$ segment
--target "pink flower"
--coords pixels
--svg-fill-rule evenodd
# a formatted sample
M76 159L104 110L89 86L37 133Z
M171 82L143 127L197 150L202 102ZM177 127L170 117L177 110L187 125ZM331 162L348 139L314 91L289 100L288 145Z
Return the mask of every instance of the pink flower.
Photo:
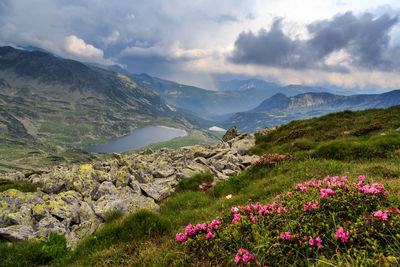
M349 231L344 232L343 226L342 228L341 226L335 234L336 239L339 239L340 238L343 243L349 242L348 241L349 235Z
M241 260L244 264L245 263L252 261L257 262L252 254L248 251L242 248L240 248L237 253L234 260L237 265Z
M276 195L275 199L280 199L280 195L278 195L280 194Z
M296 184L296 189L300 189L302 191L307 191L308 190L307 187L306 187L302 184L298 184L297 186Z
M319 203L317 200L315 203L309 202L309 204L303 204L303 206L305 210L309 210L317 208L317 207Z
M178 233L177 232L176 237L177 241L181 243L185 242L187 239L188 238L186 234Z
M240 213L236 213L235 215L234 213L234 218L232 220L232 224L236 222L241 222L240 216L242 215Z
M323 247L322 246L322 240L319 235L318 237L314 239L310 236L309 242L308 242L310 246L314 246L315 245L319 248Z
M277 213L286 212L287 212L287 210L281 207L278 207L277 209Z
M380 219L380 220L387 221L388 218L387 213L390 211L386 210L383 213L381 210L377 210L379 211L375 212L374 217L376 217Z
M319 235L316 239L315 237L315 240L314 240L318 248L321 248L322 246L322 240Z
M288 193L287 191L287 195L292 195L293 193L289 191Z
M297 236L295 235L292 236L290 233L291 232L284 232L286 233L281 233L280 236L280 238L286 240L284 239L289 240L293 237L294 238Z
M236 213L240 210L236 207L232 207L231 210L232 213Z
M254 223L258 221L258 217L257 216L253 216L251 213L250 218L253 224Z
M329 199L329 195L335 194L337 192L331 189L321 189L320 192L321 196L322 196L327 199Z
M212 234L211 230L210 232L209 230L206 236L207 241L208 239L216 237L215 236L215 234Z

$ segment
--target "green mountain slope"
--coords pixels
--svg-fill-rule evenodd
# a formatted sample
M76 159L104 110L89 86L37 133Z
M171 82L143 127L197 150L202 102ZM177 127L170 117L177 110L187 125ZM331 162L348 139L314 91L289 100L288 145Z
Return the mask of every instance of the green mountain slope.
M374 109L363 111L346 111L306 120L293 121L270 132L256 137L256 146L246 153L262 155L266 154L262 160L240 174L219 182L210 190L203 192L199 186L188 186L183 182L175 194L160 203L161 209L159 214L143 211L121 218L121 214L111 214L104 228L88 237L73 251L67 251L61 238L55 238L44 243L24 242L11 245L0 243L0 249L3 262L16 265L20 264L31 265L48 263L72 266L92 265L101 266L166 266L175 265L198 266L235 266L235 259L242 263L244 254L253 256L248 258L252 266L326 265L333 266L397 266L400 262L400 214L398 210L400 203L400 105L386 109ZM210 180L209 175L198 175L187 180L195 185ZM277 156L266 156L273 153L292 154L294 158L279 160ZM206 230L200 230L204 221Z
M0 158L5 164L9 161L11 167L19 163L39 166L43 160L48 162L79 161L82 157L87 160L92 159L93 155L82 153L79 149L92 144L104 142L108 139L125 134L135 128L150 124L155 121L169 125L196 129L200 135L208 135L192 124L198 122L196 115L189 112L177 110L170 106L156 93L136 83L124 75L98 68L90 67L76 61L59 58L43 52L18 50L10 47L0 47Z

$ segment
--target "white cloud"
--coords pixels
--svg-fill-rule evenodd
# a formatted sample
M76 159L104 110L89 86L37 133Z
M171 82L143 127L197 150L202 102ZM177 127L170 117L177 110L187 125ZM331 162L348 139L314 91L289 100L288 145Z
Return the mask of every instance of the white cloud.
M84 40L79 38L75 35L71 35L65 38L65 49L70 53L79 57L88 58L102 58L103 56L103 51L100 49L96 48L92 45L90 44L86 44Z
M74 35L70 35L65 38L65 42L64 46L65 50L68 55L68 57L72 57L74 59L86 62L91 62L105 65L109 65L116 64L114 60L110 59L105 59L103 51L101 49L97 48L90 44L88 44L82 39Z

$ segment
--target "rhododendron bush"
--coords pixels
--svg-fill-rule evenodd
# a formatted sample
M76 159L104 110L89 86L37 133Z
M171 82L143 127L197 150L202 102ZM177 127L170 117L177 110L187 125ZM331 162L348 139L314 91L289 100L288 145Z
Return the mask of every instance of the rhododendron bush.
M187 226L185 232L176 234L177 240L189 254L200 259L205 259L218 264L248 264L258 266L284 266L290 264L308 264L310 260L330 262L347 265L376 265L382 263L400 265L400 209L391 206L384 185L367 183L363 175L353 181L345 177L327 177L321 180L314 180L298 185L290 191L276 196L273 203L266 204L249 202L248 205L231 207L223 216L208 223Z

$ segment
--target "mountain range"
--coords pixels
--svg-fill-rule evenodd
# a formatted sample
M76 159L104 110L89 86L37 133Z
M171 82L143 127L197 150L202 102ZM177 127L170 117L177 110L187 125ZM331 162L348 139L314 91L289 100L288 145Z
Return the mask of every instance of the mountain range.
M135 128L149 124L156 120L163 120L168 125L177 125L198 131L200 135L208 135L201 127L196 126L207 120L191 112L178 109L168 105L159 94L133 81L123 74L87 65L77 61L62 58L40 51L29 51L21 50L10 47L0 47L0 160L24 159L29 158L33 160L40 155L46 155L57 161L69 156L65 148L72 150L81 148L91 144L100 143L112 138L125 134Z
M293 120L304 119L319 116L330 113L346 110L361 110L373 108L384 108L400 104L400 90L395 90L380 94L365 94L345 96L343 95L336 95L329 93L307 93L301 94L291 97L286 96L285 94L279 93L265 100L255 108L246 112L237 113L219 125L222 127L228 127L231 125L236 125L240 131L250 132L262 129L266 126L274 126L286 123Z
M147 74L133 74L115 65L113 66L100 66L116 72L122 73L130 78L137 83L150 89L158 93L162 97L171 105L193 112L217 121L222 121L228 118L235 113L252 109L258 106L264 100L278 93L283 93L289 96L294 96L298 94L309 92L329 92L333 93L337 92L321 87L294 85L281 86L277 84L257 79L241 80L234 80L223 82L217 82L219 91L208 90L193 86L183 84L154 77Z

